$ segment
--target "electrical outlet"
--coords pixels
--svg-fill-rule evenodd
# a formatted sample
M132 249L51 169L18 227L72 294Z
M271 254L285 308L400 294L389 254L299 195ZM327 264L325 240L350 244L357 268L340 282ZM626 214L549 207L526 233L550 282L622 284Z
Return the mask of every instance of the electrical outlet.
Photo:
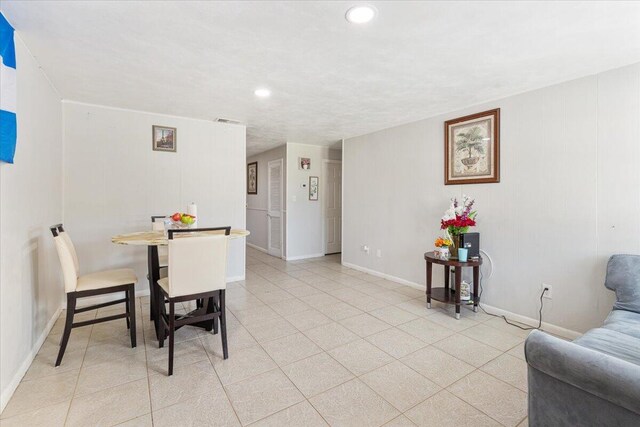
M362 247L362 251L363 251L367 254L371 253L370 252L370 249L368 245L363 245Z
M553 295L553 290L552 286L548 284L542 283L541 288L541 293L546 287L546 291L544 293L543 298L552 299Z
M382 256L382 251L381 249L377 249L376 254L377 258L381 258Z

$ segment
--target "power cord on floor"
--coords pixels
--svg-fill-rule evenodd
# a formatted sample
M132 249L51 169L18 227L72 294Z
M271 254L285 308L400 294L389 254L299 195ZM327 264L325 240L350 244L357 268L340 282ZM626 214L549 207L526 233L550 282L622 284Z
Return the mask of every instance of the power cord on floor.
M504 315L498 315L487 312L482 306L479 301L478 305L483 312L489 316L502 318L508 325L514 326L522 330L532 330L541 328L542 321L543 299L545 292L549 289L545 288L542 292L540 296L539 323L537 327L524 327L517 324L509 321ZM482 272L479 278L481 278L480 283L480 292L478 298L481 302L481 296L483 291L482 280Z
M508 325L514 326L522 330L527 330L540 329L542 322L543 298L545 293L549 289L545 287L542 292L540 296L539 322L537 327L524 327L515 323L511 322L503 315L498 315L487 312L482 306L479 301L478 305L483 312L489 316L502 318ZM479 252L483 253L490 262L491 268L489 276L487 280L493 275L493 261L488 253L482 250ZM483 280L483 274L481 269L480 271L480 292L478 296L478 300L481 301L481 296L483 292L483 288L482 284Z

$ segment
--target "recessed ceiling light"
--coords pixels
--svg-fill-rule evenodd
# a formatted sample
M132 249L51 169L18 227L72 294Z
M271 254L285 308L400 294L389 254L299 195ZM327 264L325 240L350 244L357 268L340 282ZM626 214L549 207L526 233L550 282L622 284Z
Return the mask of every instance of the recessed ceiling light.
M262 98L266 98L270 96L271 95L271 91L269 89L265 88L259 88L254 91L254 94L258 97Z
M355 6L349 9L346 13L345 17L348 22L356 24L361 24L366 23L372 20L376 15L377 11L373 6L367 5L362 5L358 6Z

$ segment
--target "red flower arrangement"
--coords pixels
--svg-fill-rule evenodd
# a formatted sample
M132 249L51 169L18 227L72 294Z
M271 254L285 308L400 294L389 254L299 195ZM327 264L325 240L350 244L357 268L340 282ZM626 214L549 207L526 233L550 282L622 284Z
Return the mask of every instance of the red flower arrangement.
M456 218L445 221L441 219L441 229L448 229L449 227L462 228L475 226L476 222L472 218L468 217L464 217L456 214Z
M468 232L469 227L472 227L476 225L475 219L477 212L472 210L474 204L474 200L465 195L461 204L454 198L449 209L445 213L441 220L441 229L446 230L450 237L456 236L462 233Z

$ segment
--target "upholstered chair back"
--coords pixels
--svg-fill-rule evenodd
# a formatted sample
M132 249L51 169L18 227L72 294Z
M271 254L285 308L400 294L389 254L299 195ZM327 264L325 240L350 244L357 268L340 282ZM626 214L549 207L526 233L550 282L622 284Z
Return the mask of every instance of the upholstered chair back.
M152 216L152 231L163 231L163 233L165 229L164 220L167 218L164 216ZM167 248L164 246L160 246L156 249L158 250L158 254L160 258L160 267L166 267ZM163 270L161 270L160 277L166 277L166 272Z
M67 243L68 237L64 238L65 233L64 232L54 237L54 241L61 265L64 281L66 293L73 292L76 290L78 278L77 259L74 255L76 251L72 251Z
M226 274L228 237L224 235L195 236L187 234L183 236L175 235L169 242L169 267L168 271L169 285L169 296L174 297L209 292L226 288Z
M71 255L74 265L76 273L76 276L79 276L79 263L76 250L74 245L67 231L61 231L59 234L63 239L67 246Z
M605 283L605 287L616 292L616 301L614 304L614 309L623 310L640 313L640 255L629 255L620 254L611 256L608 262Z

